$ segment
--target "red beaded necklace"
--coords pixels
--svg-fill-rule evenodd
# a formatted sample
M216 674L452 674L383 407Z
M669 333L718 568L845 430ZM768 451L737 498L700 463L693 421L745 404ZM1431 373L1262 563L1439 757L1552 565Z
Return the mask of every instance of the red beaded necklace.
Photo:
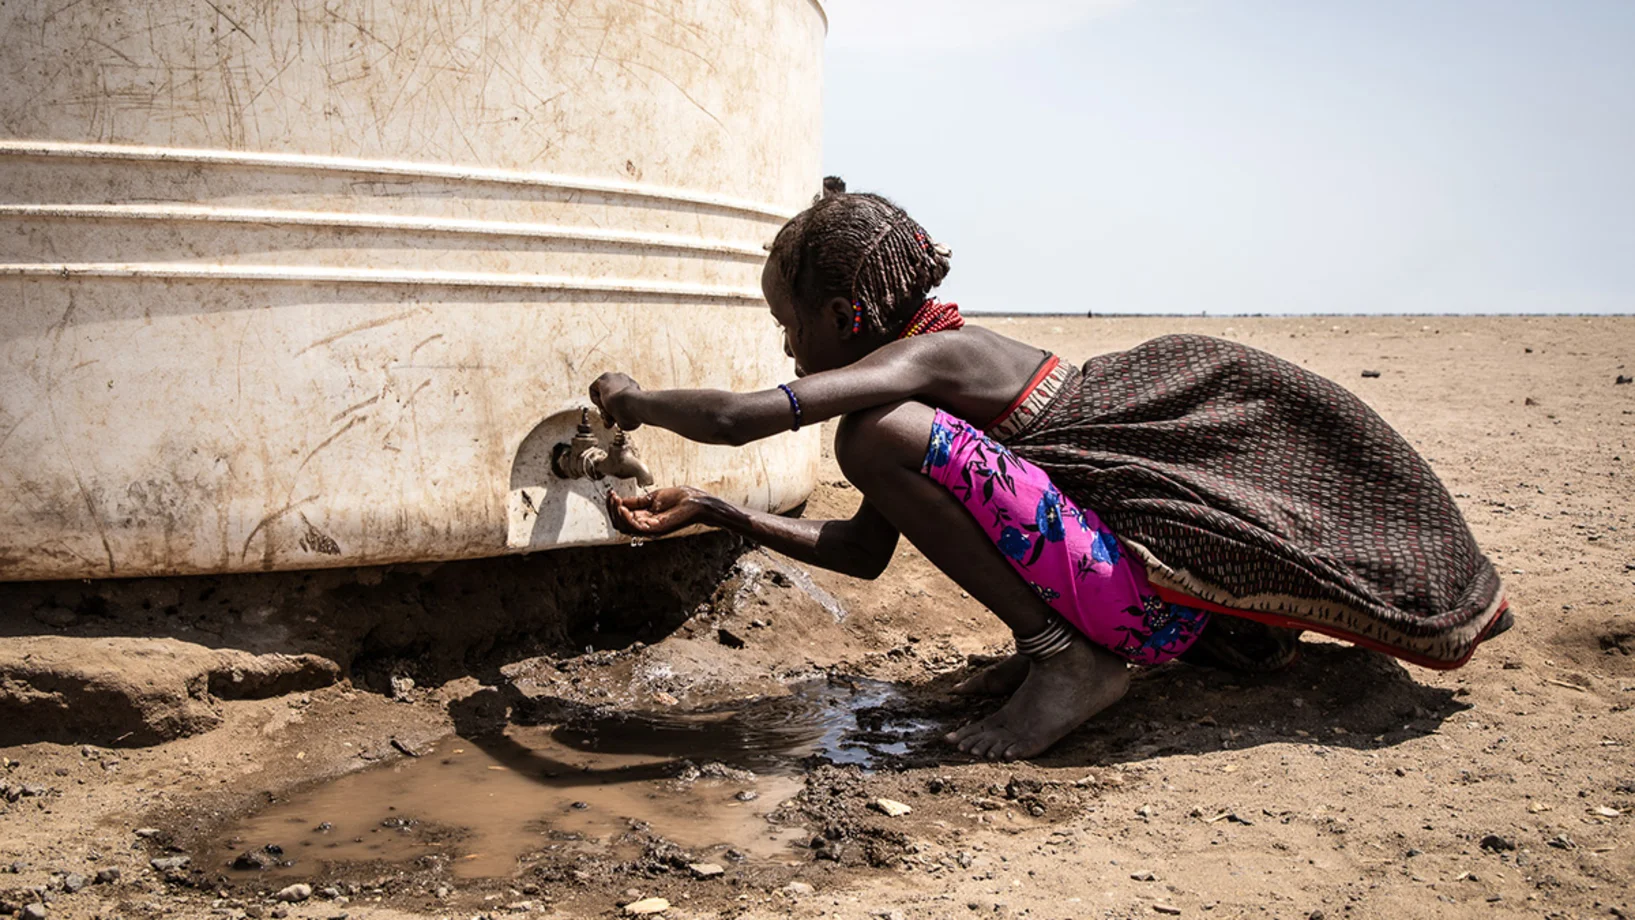
M965 321L959 312L957 304L939 301L933 298L926 300L897 338L904 339L917 335L963 328Z

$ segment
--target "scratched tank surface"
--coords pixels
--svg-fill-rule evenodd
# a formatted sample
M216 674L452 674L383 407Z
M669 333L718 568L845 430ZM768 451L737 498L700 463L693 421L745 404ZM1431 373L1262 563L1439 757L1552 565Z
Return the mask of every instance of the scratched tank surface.
M88 4L0 4L0 191L0 581L270 570L480 557L615 540L600 506L607 489L639 489L637 457L660 484L693 483L757 508L789 509L812 488L819 450L816 430L781 436L743 450L697 445L656 430L634 431L625 457L598 424L568 459L611 450L613 475L595 478L596 464L552 462L575 434L589 381L605 370L627 370L646 386L771 387L792 373L757 287L766 241L813 194L819 172L821 51L827 20L815 0L475 4L422 0L191 0L163 5L110 0Z

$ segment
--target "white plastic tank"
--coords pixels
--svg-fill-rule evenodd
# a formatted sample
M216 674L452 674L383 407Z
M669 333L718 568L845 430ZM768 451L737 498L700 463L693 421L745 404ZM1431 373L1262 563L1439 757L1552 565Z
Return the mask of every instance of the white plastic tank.
M162 4L96 0L80 3L0 2L0 390L0 580L252 571L478 557L616 540L601 505L606 491L639 488L633 478L559 478L551 453L573 436L590 380L605 370L628 371L647 387L767 388L793 373L758 290L765 243L818 186L823 8L814 0L538 0L524 4L456 0L192 0ZM737 449L694 444L645 428L630 436L659 484L695 484L756 508L784 510L804 501L817 475L818 433L812 429Z

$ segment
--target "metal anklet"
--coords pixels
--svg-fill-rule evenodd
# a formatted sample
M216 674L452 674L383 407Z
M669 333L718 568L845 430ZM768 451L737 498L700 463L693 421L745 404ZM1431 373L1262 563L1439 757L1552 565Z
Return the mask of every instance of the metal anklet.
M1042 662L1068 649L1073 644L1073 636L1067 627L1059 620L1052 620L1049 625L1034 635L1026 637L1017 637L1016 644L1018 652L1038 662Z

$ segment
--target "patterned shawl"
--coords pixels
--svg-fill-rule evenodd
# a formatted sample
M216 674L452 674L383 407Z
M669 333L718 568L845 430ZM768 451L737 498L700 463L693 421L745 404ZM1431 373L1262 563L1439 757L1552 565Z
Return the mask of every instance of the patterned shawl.
M1088 361L1081 372L1065 369L1052 400L1002 439L1019 455L1043 468L1062 491L1099 514L1143 562L1160 593L1274 626L1312 629L1430 667L1447 669L1464 664L1480 640L1508 625L1502 585L1490 561L1482 554L1455 503L1422 457L1374 412L1341 386L1266 353L1232 342L1194 335L1173 335Z

